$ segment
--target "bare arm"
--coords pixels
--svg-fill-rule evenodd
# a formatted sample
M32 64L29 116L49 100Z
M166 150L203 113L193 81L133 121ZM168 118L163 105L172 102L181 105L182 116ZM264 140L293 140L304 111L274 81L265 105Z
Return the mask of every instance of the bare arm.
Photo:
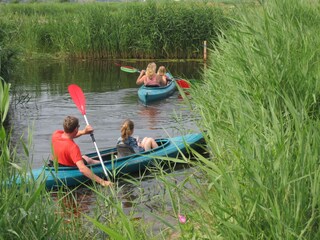
M136 81L137 86L138 85L140 85L144 84L144 80L143 76L145 75L145 70L141 70L140 74Z
M166 76L159 76L159 84L162 86L166 86L167 84L167 80Z
M102 185L103 186L109 186L113 184L109 181L104 180L98 176L93 173L84 163L82 160L81 160L76 163L76 164L81 173L90 179Z
M86 125L86 127L82 130L78 130L78 132L76 136L74 137L77 138L83 135L92 133L94 131L92 127L90 126L92 125Z
M166 76L163 76L164 85L167 85L168 84L168 80Z

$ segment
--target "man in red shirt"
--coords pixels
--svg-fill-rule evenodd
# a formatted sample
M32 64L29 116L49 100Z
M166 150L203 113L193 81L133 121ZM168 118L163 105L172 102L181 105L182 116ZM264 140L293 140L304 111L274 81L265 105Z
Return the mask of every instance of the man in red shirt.
M93 173L86 165L87 164L100 163L100 161L92 159L86 156L82 156L79 146L75 143L73 139L79 137L83 135L93 133L93 128L88 124L83 130L79 130L79 120L75 117L69 116L64 119L63 127L65 131L59 130L55 131L52 136L52 143L54 158L54 160L57 160L60 165L67 166L77 166L80 172L90 179L97 182L103 186L108 186L112 184L110 181L103 180L103 179Z

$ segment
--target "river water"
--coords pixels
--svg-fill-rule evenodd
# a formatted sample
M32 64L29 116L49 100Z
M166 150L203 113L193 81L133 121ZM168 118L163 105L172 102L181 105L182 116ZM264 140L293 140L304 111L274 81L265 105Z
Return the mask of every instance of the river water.
M121 71L114 61L46 62L39 61L35 62L26 62L21 65L9 81L12 85L11 97L10 124L13 128L13 138L17 141L23 136L24 141L29 143L32 138L30 149L30 162L33 168L40 167L49 158L51 151L51 133L57 129L62 129L62 123L64 118L70 114L79 118L81 129L86 125L83 117L70 97L67 89L69 84L75 83L81 87L85 95L86 101L86 117L95 130L94 134L99 149L115 145L120 133L120 126L123 120L129 118L135 122L135 134L140 137L147 136L155 138L180 135L197 129L193 122L190 112L184 105L177 92L167 99L145 106L139 102L137 94L138 87L135 83L138 73L128 73ZM157 65L165 65L174 76L178 76L188 79L198 79L202 64L198 62L161 62ZM75 140L80 146L82 153L94 152L95 148L89 135L81 137ZM148 62L119 62L123 65L131 65L142 70Z
M12 139L18 143L20 138L29 145L29 161L22 152L22 146L18 149L22 165L27 159L33 168L42 167L49 157L51 150L51 133L57 129L62 129L63 119L68 115L79 117L81 129L86 125L83 117L70 97L67 89L70 84L76 84L81 87L85 95L87 116L89 123L93 126L95 138L99 149L115 145L120 133L120 126L123 120L129 118L135 122L135 134L140 137L147 136L155 138L181 135L191 132L197 132L198 130L194 123L192 115L180 98L177 90L170 98L145 106L139 102L137 94L138 87L135 83L138 73L130 73L122 72L119 66L115 66L115 61L88 61L66 62L30 61L21 64L9 81L12 85L11 92L11 106L9 114L9 122L12 127ZM164 65L175 76L187 79L199 79L203 64L199 62L157 62L157 66ZM75 140L80 146L82 153L94 152L95 148L89 135L85 135ZM156 184L151 178L142 183L145 190L145 198L152 198L154 194L152 190ZM81 199L86 199L84 206L94 204L94 193L84 189L79 192ZM117 61L123 65L133 66L139 69L144 69L148 62L133 62ZM128 205L128 199L123 198L124 205ZM135 188L129 191L135 192Z

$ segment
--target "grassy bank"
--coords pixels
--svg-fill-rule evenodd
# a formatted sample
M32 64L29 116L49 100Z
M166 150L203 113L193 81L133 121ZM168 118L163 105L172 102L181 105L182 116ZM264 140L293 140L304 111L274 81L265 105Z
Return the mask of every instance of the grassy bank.
M194 112L201 117L198 123L201 128L206 131L208 146L212 153L211 160L200 156L194 166L197 172L186 174L183 180L179 182L159 174L158 179L161 186L163 196L157 198L150 214L160 222L166 225L154 239L318 239L320 234L319 226L320 182L319 153L320 145L319 114L320 38L319 40L320 7L318 2L306 0L269 0L262 7L251 10L239 10L239 15L235 17L234 28L224 32L224 38L220 40L219 49L212 51L215 57L211 59L204 77L204 85L192 86L191 93ZM105 204L114 215L99 215L99 220L86 216L94 225L113 239L151 239L145 228L147 224L141 220L134 220L134 211L129 216L124 214L121 203L114 195L96 191L100 201ZM1 208L2 215L26 213L18 207L31 205L26 202L29 198L22 198L18 204L13 197L9 198L8 191L1 194L1 205L11 202L12 208ZM35 222L35 216L42 216L41 221L31 226L25 223L22 227L45 226L52 221L44 221L44 214L33 208L28 208L29 222ZM12 223L19 223L19 219L13 219L0 227L4 229L9 227L19 234L19 229L12 227ZM178 222L178 213L186 216L186 223ZM14 196L28 194L33 192L14 192ZM167 221L168 214L174 218L174 224ZM8 173L0 167L1 176ZM1 164L8 162L8 157L6 161L1 160Z
M198 186L199 194L189 193L197 204L192 215L197 221L190 224L201 229L207 229L206 234L213 236L220 236L224 239L315 239L319 238L320 231L318 223L320 198L319 159L320 140L319 123L320 69L319 65L320 53L319 25L320 21L319 2L313 1L267 1L261 9L241 14L234 29L225 33L226 41L222 40L219 51L214 51L212 61L205 78L205 87L200 87L194 92L195 109L201 116L200 124L208 133L210 147L214 156L213 161L201 160L205 164L201 168L206 183Z
M82 218L74 214L78 207L74 202L73 191L63 192L62 190L49 192L45 189L44 182L30 180L27 184L24 180L27 173L31 171L28 166L22 166L21 162L25 162L25 159L20 159L22 154L17 154L17 144L23 144L26 158L29 159L28 154L32 144L23 142L19 143L14 143L11 141L10 126L4 127L8 111L10 107L9 100L10 85L4 82L0 76L0 207L0 239L89 239L98 236L99 232L86 221ZM29 139L33 139L29 132ZM73 209L70 205L74 205Z
M205 1L196 2L149 1L145 2L117 3L90 3L84 4L62 3L14 4L0 4L0 27L5 34L5 43L19 50L25 58L33 58L43 54L48 57L93 58L136 58L149 59L202 58L204 40L217 40L220 28L226 28L228 21L221 7L215 5Z

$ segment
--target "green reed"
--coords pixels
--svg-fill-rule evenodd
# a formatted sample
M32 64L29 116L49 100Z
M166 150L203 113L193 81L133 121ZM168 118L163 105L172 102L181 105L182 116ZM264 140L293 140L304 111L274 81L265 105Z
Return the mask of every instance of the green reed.
M99 191L92 189L97 196L97 203L100 207L98 211L93 218L91 215L85 215L85 218L97 229L101 231L98 239L102 237L103 239L108 237L110 239L146 239L147 233L147 229L148 225L143 221L135 220L135 216L137 212L136 203L132 202L132 206L130 212L125 212L121 198L130 198L131 192L127 192L122 189L125 185L130 184L134 187L138 187L141 182L136 179L126 179L127 184L123 182L124 186L119 186L117 182L114 183L114 187L106 189L105 190L101 189Z
M97 201L97 205L104 206L105 211L93 217L86 215L86 218L98 229L105 233L111 239L169 239L168 236L174 235L178 230L176 226L178 223L177 216L180 204L174 196L176 195L176 185L170 181L180 176L174 173L174 169L177 163L185 163L188 161L168 158L164 158L163 161L156 161L153 166L149 166L147 172L143 172L139 178L127 176L120 183L122 184L115 183L114 187L106 190L101 189L98 191L94 190L98 197ZM130 211L124 209L124 205L121 199L130 202ZM148 182L148 178L153 178L152 183ZM167 190L166 185L174 188ZM143 188L148 187L147 191ZM169 164L162 164L167 162Z
M320 51L319 27L320 19L319 2L306 0L271 0L253 9L237 9L238 15L234 16L233 28L223 33L219 47L211 52L210 62L205 72L203 85L192 85L190 105L195 113L201 116L199 126L205 133L211 155L210 159L198 155L195 164L195 172L186 176L178 185L176 180L164 177L165 173L161 171L157 178L164 188L165 196L157 198L159 205L159 212L149 214L165 223L166 215L174 216L176 225L167 223L168 229L162 229L163 239L168 239L168 235L174 239L319 239L319 226L318 228L320 186L319 151L320 147L319 116L320 69L319 65ZM142 221L137 222L133 220L134 212L126 215L117 197L119 192L99 193L110 215L104 216L98 213L93 217L88 217L93 224L114 239L128 238L137 239L150 239L145 228L146 224ZM187 222L183 224L177 222L178 212L187 216ZM168 201L171 209L165 208ZM191 164L189 159L182 159Z
M320 87L319 83L320 69L319 65L320 53L319 25L320 21L319 3L315 1L269 1L252 11L241 12L235 22L235 28L227 32L218 49L212 52L213 57L204 79L204 87L197 85L193 94L194 110L201 115L200 126L207 131L209 147L212 152L212 161L199 157L205 184L195 184L198 188L199 194L189 193L197 204L192 213L196 219L193 225L206 230L209 236L219 236L224 239L318 239L320 231L318 226L319 210L320 173L319 162L320 137L319 130L319 101Z
M20 144L11 142L11 130L4 126L7 114L10 108L9 101L9 97L10 85L6 83L0 77L0 174L0 230L0 239L92 239L92 235L93 231L85 227L81 218L77 218L72 215L66 217L67 211L61 207L61 203L65 197L59 189L59 198L54 202L50 192L46 191L44 182L32 181L30 178L28 182L25 181L27 172L30 172L30 167L22 166L21 162L25 162L25 159L21 159L21 154L17 154L17 145ZM25 152L25 158L29 159L29 152L31 143L21 143ZM32 139L32 133L28 132L29 139Z
M26 239L26 236L33 238L39 236L55 236L52 232L54 229L56 224L54 220L53 214L41 212L38 206L42 203L42 199L40 198L40 194L43 190L43 186L34 184L34 185L28 187L23 184L19 186L15 183L16 177L20 171L16 164L17 158L15 150L10 141L10 131L4 128L4 122L9 109L9 97L10 85L6 83L1 79L0 82L0 110L1 120L0 133L1 137L0 144L0 179L1 185L0 189L1 193L0 204L1 205L0 212L1 215L0 226L1 231L0 236L1 239L18 239L16 238ZM47 232L43 231L45 224L48 227Z
M14 46L27 58L43 55L50 57L99 58L166 58L202 58L203 50L203 40L216 40L220 30L228 25L228 21L222 8L204 1L196 2L183 2L179 3L170 1L148 1L144 3L139 2L123 3L98 3L76 4L60 3L18 4L8 4L0 6L1 16L0 27L8 33L6 37L7 44Z

